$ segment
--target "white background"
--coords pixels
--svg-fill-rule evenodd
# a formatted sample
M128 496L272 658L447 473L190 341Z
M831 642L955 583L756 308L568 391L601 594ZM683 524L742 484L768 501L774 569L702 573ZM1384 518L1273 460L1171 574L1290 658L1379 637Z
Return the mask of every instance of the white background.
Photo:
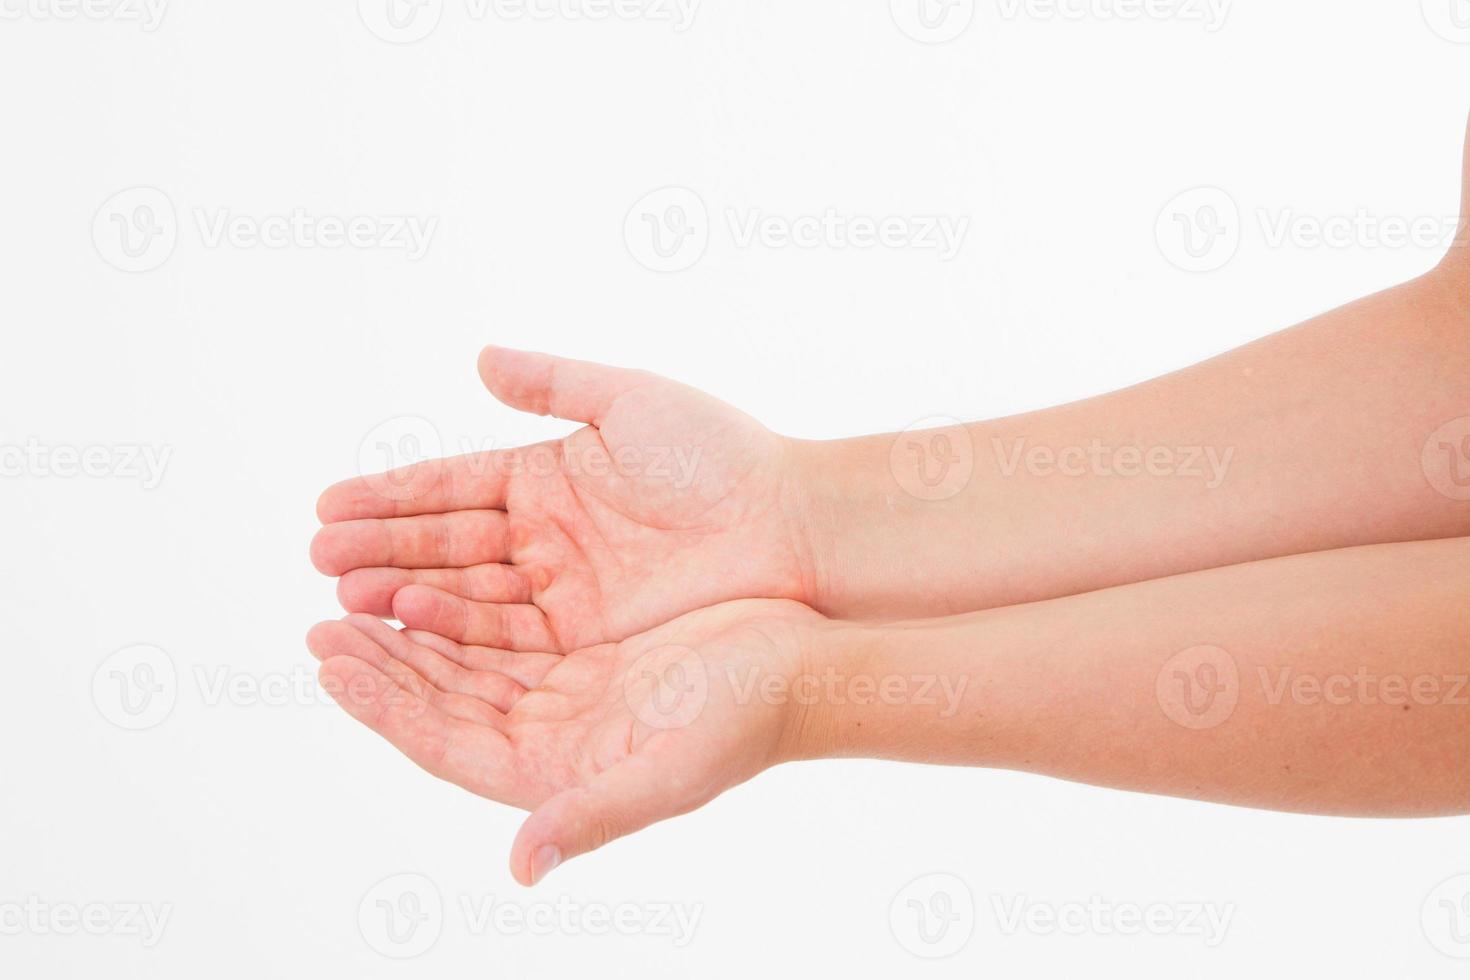
M304 631L337 613L332 587L306 561L317 492L428 422L446 453L541 438L565 427L500 408L478 387L473 358L488 341L649 368L710 390L791 435L819 438L901 428L924 416L995 417L1102 392L1188 364L1429 268L1440 252L1358 233L1342 248L1271 240L1279 220L1442 218L1456 211L1470 53L1470 31L1453 29L1450 1L1238 0L1214 28L1165 0L1142 18L958 0L935 45L909 36L908 0L704 2L685 31L654 18L528 18L445 0L435 29L411 45L376 37L386 3L174 0L150 31L124 7L66 19L65 0L0 0L0 325L0 428L6 683L0 689L0 971L8 976L1013 976L1464 975L1432 889L1470 867L1470 823L1322 820L1131 795L1014 774L857 762L802 764L769 773L701 810L574 861L530 892L513 885L505 861L520 814L431 779L312 692ZM948 262L930 249L740 245L728 217L824 215L969 218L964 247ZM428 252L415 262L400 250L212 243L201 227L225 213L251 222L298 211L316 217L437 219ZM461 904L558 902L581 908L677 904L702 916L686 946L658 931L604 936L477 929ZM995 910L1093 899L1116 906L1229 909L1226 936L1004 931ZM624 222L643 195L668 185L692 190L707 210L708 249L683 272L649 272ZM417 961L383 957L375 884L400 872L425 876L444 907L417 936L438 939ZM937 872L962 880L976 911L953 922L949 937L974 934L947 960L904 931L909 881ZM119 925L103 935L59 935L4 915L27 902L49 909L145 903L171 912L158 943ZM1198 186L1219 187L1237 211L1210 272L1187 272L1170 201ZM119 728L114 652L140 643L164 650L176 674L154 674L167 717L143 732ZM114 217L135 218L136 186L163 193L154 225L178 240L127 273ZM133 445L171 454L156 487L120 461ZM98 475L57 475L51 463L90 446Z

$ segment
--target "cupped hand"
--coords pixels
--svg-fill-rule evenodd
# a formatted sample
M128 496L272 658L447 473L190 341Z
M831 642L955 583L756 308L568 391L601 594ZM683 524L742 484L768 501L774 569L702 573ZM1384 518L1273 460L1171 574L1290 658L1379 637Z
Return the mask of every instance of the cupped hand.
M681 614L727 600L761 597L813 602L813 573L792 461L796 445L714 398L652 374L491 347L480 358L481 379L499 400L521 410L587 424L561 441L421 463L390 473L350 480L326 490L317 508L324 525L312 543L312 560L323 573L341 577L338 593L345 610L385 617L464 643L510 649L564 652L633 635Z
M596 645L567 654L513 652L460 644L426 631L398 630L364 613L320 624L308 634L308 646L319 660L322 686L346 709L430 773L487 798L533 811L512 845L511 870L519 882L532 885L561 862L665 818L688 812L770 766L802 755L803 701L787 696L804 670L810 637L826 620L808 608L789 601L746 600L701 610L621 642Z

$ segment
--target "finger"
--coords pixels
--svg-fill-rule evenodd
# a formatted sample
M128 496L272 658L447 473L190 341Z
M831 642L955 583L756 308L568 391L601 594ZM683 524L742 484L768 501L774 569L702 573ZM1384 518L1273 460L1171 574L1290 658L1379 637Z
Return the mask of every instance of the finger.
M462 568L411 569L395 568L361 568L348 571L339 580L337 590L339 601L347 612L360 612L381 617L393 617L392 596L401 589L414 584L430 586L474 601L510 603L530 603L532 596L530 584L521 571L512 565L491 563Z
M393 615L406 627L435 633L460 643L519 651L564 651L553 634L543 612L535 605L488 603L470 601L428 586L412 585L399 591L393 598Z
M397 632L372 617L351 615L344 620L319 624L308 633L308 646L321 661L339 657L355 657L383 673L414 698L436 707L448 714L468 722L500 730L505 727L504 716L500 711L481 699L443 691L402 659L390 655L384 642L385 638L368 624L376 624L391 633Z
M480 795L513 803L519 798L510 767L510 749L503 736L492 730L450 716L427 703L415 699L381 671L355 656L334 656L325 661L318 672L321 684L350 715L378 733L424 770Z
M387 472L338 482L324 491L317 503L317 514L323 524L360 519L399 517L464 510L505 509L510 478L519 468L525 449L509 449L427 460Z
M501 714L492 715L487 719L495 728L503 730L503 716L525 693L525 689L511 677L497 672L468 670L455 660L376 619L364 616L355 626L371 639L379 643L389 656L405 665L445 695L442 703L450 711L450 699L467 698L485 703ZM475 709L453 699L454 712L467 719Z
M499 730L504 730L504 713L526 692L510 678L495 674L474 674L432 649L415 642L398 630L373 617L355 614L345 620L381 648L387 656L422 678L436 690L427 699L455 716L489 725Z
M478 365L482 380L493 395L505 404L523 411L597 425L619 397L636 387L661 380L651 373L562 358L546 354L492 347L482 350Z
M402 568L431 568L464 567L504 561L509 557L508 515L500 511L462 511L453 513L381 520L350 521L326 525L317 532L311 546L311 558L316 568L326 575L340 575L353 569L386 566Z
M470 671L487 671L505 675L527 691L539 686L551 669L566 661L563 655L554 653L520 652L456 643L437 634L421 630L407 629L403 633L415 642L432 649Z
M513 844L510 864L514 878L524 885L534 885L565 860L584 854L659 821L691 810L695 804L678 790L679 783L643 756L631 756L596 776L585 785L559 793L536 809L521 827Z

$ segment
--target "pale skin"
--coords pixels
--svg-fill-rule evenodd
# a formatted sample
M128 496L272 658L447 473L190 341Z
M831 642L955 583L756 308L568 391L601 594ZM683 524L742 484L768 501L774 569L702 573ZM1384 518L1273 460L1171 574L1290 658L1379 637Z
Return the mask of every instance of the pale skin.
M935 500L910 491L892 460L903 435L814 444L783 437L704 394L646 373L491 347L480 358L480 376L510 407L585 423L561 442L419 465L415 470L338 484L323 495L312 560L338 583L348 619L315 627L308 639L327 687L349 711L430 771L486 797L533 811L513 845L512 873L530 884L564 860L700 804L780 761L854 755L1023 769L1118 787L1283 809L1352 814L1432 815L1470 811L1470 709L1455 679L1469 673L1470 501L1448 492L1470 462L1431 444L1446 422L1470 415L1470 252L1462 240L1430 274L1186 370L1101 398L944 434L971 448L969 476ZM1133 478L1085 467L1069 475L1024 462L1027 447L1109 446L1214 448L1215 478L1156 474Z

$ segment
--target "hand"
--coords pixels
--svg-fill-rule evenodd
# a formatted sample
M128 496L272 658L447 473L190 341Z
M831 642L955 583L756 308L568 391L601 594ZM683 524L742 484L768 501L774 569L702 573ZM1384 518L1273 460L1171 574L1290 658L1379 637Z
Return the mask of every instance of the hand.
M322 662L321 683L343 707L432 774L485 797L533 811L512 845L511 870L519 882L533 885L559 863L661 820L693 810L764 769L801 755L802 709L798 699L782 696L803 673L806 642L825 619L806 607L787 601L748 600L704 609L619 643L598 645L568 654L516 653L459 644L424 631L399 631L366 614L320 624L308 634L308 647Z
M347 481L328 489L317 507L324 526L311 545L314 564L325 574L340 576L339 597L346 611L389 617L456 641L508 649L564 652L629 636L689 611L733 599L760 597L812 602L812 576L790 461L794 444L712 397L650 374L492 347L480 355L480 374L493 395L514 408L588 424L559 442L422 463L390 474Z

